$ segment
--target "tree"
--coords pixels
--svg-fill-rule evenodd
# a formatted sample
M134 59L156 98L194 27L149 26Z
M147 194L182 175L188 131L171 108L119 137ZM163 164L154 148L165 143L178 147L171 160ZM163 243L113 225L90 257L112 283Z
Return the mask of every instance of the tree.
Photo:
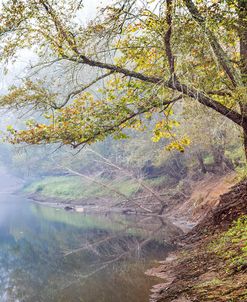
M241 143L237 138L241 134L238 128L233 125L223 116L218 115L215 111L210 114L208 108L198 105L194 113L190 110L191 106L189 101L184 107L183 117L184 118L181 123L181 130L184 132L189 132L191 141L190 148L190 156L198 159L200 169L203 173L210 172L225 172L234 169L234 165L233 163L236 159L236 165L241 164L241 155L240 158L234 158L237 149L241 152ZM197 130L201 127L207 131L204 135L202 140L202 134ZM212 164L208 166L204 161L205 158L211 158ZM191 120L193 120L193 127L191 127ZM244 164L244 157L243 162Z
M176 148L182 151L189 141L185 136L180 141L176 138L173 129L180 123L174 118L172 108L174 104L180 101L186 102L189 98L219 113L242 128L245 152L247 157L247 99L246 95L247 53L247 0L237 0L195 1L191 0L175 1L170 0L160 1L117 0L102 10L100 17L84 27L79 19L82 1L70 0L58 1L46 0L29 1L21 0L8 0L2 7L0 26L2 43L1 58L8 61L15 56L20 48L30 47L38 52L44 67L65 62L75 67L86 67L86 72L92 81L80 85L66 96L59 94L59 90L51 91L41 82L29 81L18 87L13 87L7 95L0 100L3 106L39 106L48 112L47 123L29 122L27 130L17 131L10 129L12 142L17 143L24 142L34 144L59 142L77 147L104 139L109 135L113 135L117 138L126 138L125 128L133 128L141 130L146 126L144 120L149 118L157 112L164 112L164 118L156 123L154 130L154 140L158 141L162 138L172 138L172 143L168 149ZM104 85L100 92L100 98L87 91L103 81ZM198 129L203 133L204 129Z

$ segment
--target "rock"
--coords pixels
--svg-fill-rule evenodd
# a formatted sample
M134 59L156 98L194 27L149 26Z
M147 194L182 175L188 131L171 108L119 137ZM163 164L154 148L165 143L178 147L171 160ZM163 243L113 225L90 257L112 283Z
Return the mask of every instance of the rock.
M76 209L76 212L83 213L84 212L84 208L82 207L76 207L75 211Z
M125 209L121 212L124 214L128 214L133 213L133 210L131 209Z
M65 206L64 208L66 211L70 211L74 210L74 208L69 206Z

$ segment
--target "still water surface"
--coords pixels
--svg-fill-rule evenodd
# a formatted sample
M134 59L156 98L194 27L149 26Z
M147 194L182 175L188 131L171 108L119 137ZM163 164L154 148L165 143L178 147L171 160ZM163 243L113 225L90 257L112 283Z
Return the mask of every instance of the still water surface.
M95 216L69 212L36 204L6 192L0 194L0 302L10 302L14 301L25 302L64 302L143 302L148 301L151 286L159 280L145 276L144 272L154 264L154 260L163 259L173 247L169 242L178 233L178 229L166 221L156 218L132 216L110 215Z

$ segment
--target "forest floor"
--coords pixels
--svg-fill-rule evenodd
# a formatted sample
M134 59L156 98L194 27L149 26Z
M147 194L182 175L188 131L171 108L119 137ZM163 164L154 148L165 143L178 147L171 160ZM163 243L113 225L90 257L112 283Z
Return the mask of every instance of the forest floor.
M222 195L217 200L219 185L215 184L218 189L214 191L215 197L214 202L209 195L208 198L209 204L204 200L203 204L208 204L208 208L212 207L196 226L186 235L178 241L180 248L174 254L170 254L164 262L160 263L159 267L149 270L146 274L163 279L163 283L156 286L152 289L153 294L150 301L161 302L188 302L197 301L232 302L247 301L247 209L246 205L247 201L247 179L231 188L228 192ZM183 212L191 203L191 198L180 207ZM197 219L200 215L200 208L195 207L193 211L198 214ZM192 213L191 217L196 218Z

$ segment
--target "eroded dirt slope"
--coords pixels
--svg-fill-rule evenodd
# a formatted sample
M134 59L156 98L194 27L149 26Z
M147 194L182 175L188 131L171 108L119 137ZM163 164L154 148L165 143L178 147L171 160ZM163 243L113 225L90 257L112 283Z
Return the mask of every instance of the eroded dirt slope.
M229 192L222 195L218 200L212 211L208 211L206 215L200 223L179 242L183 245L178 252L170 256L157 268L149 271L148 274L158 276L163 279L163 283L153 288L153 293L149 301L162 302L182 302L197 301L232 302L247 301L247 215L247 179L234 186ZM237 223L233 222L238 219Z

